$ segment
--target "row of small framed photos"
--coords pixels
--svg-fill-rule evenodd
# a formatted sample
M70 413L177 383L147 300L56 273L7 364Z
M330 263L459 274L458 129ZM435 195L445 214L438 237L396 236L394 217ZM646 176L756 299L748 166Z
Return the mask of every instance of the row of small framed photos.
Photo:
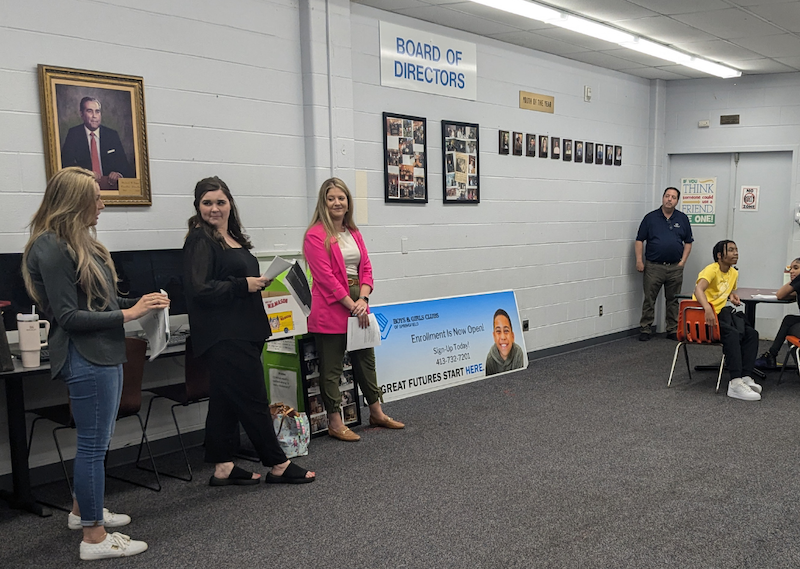
M538 135L513 132L513 139L508 131L499 130L499 155L509 155L511 150L513 155L522 156L524 151L525 155L529 157L551 158L556 160L571 161L579 163L622 166L622 146L607 144L581 141L545 135Z

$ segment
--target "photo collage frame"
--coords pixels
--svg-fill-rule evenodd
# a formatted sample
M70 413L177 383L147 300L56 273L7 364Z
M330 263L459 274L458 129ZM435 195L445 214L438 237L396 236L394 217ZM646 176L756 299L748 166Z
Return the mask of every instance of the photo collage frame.
M385 203L428 203L426 118L383 112L383 130L385 189Z
M464 204L480 202L479 164L479 124L467 123L443 120L442 124L443 172L443 203Z

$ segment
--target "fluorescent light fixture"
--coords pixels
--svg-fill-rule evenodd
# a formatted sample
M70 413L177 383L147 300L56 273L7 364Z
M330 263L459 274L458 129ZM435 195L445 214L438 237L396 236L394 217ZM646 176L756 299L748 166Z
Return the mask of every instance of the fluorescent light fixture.
M561 14L559 11L537 4L532 3L525 0L470 0L473 2L504 11L532 19L544 22L551 19L559 18Z
M526 0L471 0L472 2L531 19L547 23L612 43L668 61L683 65L722 78L741 77L741 71L675 50L669 47L591 20L563 12Z
M689 55L663 45L638 37L634 42L619 42L622 46L642 53L679 64L684 64L688 62L693 58Z
M695 57L692 57L690 61L682 64L688 67L723 78L734 78L742 76L742 72L736 69L732 68L706 60Z
M547 23L602 40L613 43L634 42L635 38L633 35L602 24L568 14L565 14L556 19L547 20Z

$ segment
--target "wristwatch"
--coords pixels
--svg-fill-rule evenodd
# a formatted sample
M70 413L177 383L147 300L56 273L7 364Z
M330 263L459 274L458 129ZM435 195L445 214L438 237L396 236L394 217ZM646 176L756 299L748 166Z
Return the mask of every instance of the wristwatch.
M368 304L369 302L369 297L367 296L362 296L359 298L363 300Z

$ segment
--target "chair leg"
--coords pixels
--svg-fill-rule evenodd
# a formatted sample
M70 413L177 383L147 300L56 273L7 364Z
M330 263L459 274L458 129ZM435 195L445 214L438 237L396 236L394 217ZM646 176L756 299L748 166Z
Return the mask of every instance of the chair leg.
M125 482L144 488L152 490L156 492L160 492L162 488L159 475L154 461L153 454L144 430L144 424L141 418L138 414L132 415L137 418L143 433L143 438L149 454L151 464L156 481L156 486L150 486L136 481L110 474L106 472L107 477Z
M672 364L667 386L669 388L671 385L671 380L672 380L676 363L681 346L685 346L683 342L679 342L674 353L673 361Z
M74 489L69 476L58 439L57 436L57 431L66 429L71 427L60 426L55 428L54 428L52 433L55 444L66 481L68 485L71 497L74 496Z
M692 380L691 368L689 360L688 351L688 343L686 343L684 349L685 359L687 367L687 369L690 381Z
M778 379L776 383L776 386L781 384L784 371L788 363L790 357L795 349L794 346L790 346L790 348L787 352L783 363L781 369Z
M721 380L721 376L723 372L725 360L725 356L723 352L723 354L721 360L716 388L715 393L718 393Z
M35 426L39 420L43 419L45 418L41 416L37 416L31 423L31 429L29 435L27 447L27 453L28 459L30 456L30 451L32 444L33 435L34 435Z
M189 477L172 474L164 471L158 473L161 475L188 482L193 481L193 473L189 462L188 455L185 448L175 412L176 407L185 406L180 403L176 403L171 408L173 420L178 436L179 442L185 461ZM142 447L145 441L143 432L143 437L139 447L139 452L137 456L136 467L142 470L152 472L152 470L146 466L139 465ZM150 410L148 407L148 420ZM147 421L145 421L145 430L147 425Z

